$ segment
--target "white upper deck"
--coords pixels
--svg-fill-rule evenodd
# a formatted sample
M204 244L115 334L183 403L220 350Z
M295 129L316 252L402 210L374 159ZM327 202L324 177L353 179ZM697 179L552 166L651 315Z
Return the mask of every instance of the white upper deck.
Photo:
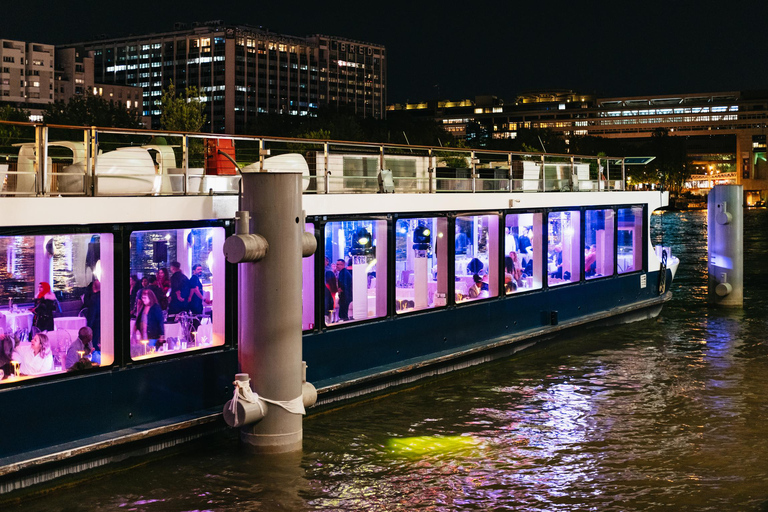
M619 204L647 204L650 211L666 204L666 193L626 191L626 166L623 158L492 151L315 140L77 128L0 122L5 130L16 135L0 152L0 221L0 226L58 225L217 219L232 219L237 208L241 172L293 171L302 173L305 212L309 215L335 215L516 209Z

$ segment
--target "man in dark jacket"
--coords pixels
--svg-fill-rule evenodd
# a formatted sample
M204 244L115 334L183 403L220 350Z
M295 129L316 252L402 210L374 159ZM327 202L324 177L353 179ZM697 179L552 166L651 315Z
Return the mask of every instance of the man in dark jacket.
M349 320L348 311L350 305L353 299L353 277L351 271L347 269L343 259L339 259L336 263L339 299L339 319L345 321Z

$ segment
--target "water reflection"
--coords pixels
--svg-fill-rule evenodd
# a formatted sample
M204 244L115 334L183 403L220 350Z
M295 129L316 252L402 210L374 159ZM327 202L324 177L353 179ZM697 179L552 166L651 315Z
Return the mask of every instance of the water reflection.
M756 234L768 232L768 213L751 209L745 219L745 310L710 308L706 303L706 236L694 237L690 233L706 233L706 215L698 212L668 213L652 219L664 226L663 243L681 258L680 270L672 289L675 295L659 319L602 330L589 330L524 355L444 378L398 394L305 420L304 453L294 457L254 458L242 453L233 437L107 478L96 480L58 495L24 504L23 510L250 510L399 511L510 510L529 511L764 510L768 501L768 405L768 354L766 310L768 306L768 270L762 262L768 243ZM392 438L421 447L407 456L393 452ZM472 440L436 449L425 449L439 439Z

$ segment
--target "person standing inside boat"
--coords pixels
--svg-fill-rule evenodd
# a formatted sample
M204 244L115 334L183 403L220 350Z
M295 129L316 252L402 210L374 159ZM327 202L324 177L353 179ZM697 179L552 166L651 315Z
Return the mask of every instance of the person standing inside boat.
M189 312L197 317L193 321L195 330L200 325L200 317L203 313L203 304L204 300L203 289L203 285L200 278L203 272L202 264L195 264L192 268L192 275L188 282L189 292L187 301L189 308Z
M35 335L30 343L20 343L13 352L13 359L20 363L19 370L22 375L35 375L52 372L54 367L52 351L50 350L48 338L45 333L40 332Z
M147 346L154 347L164 342L164 324L162 311L153 292L147 289L143 289L139 295L139 305L137 309L137 316L132 335L132 339L137 341L148 340Z
M162 290L162 292L165 297L166 309L167 307L167 300L171 285L168 273L168 271L164 266L158 270L157 277L157 284ZM158 295L158 301L162 301Z
M58 310L58 302L55 296L51 290L51 285L47 282L40 282L38 289L38 294L34 302L34 307L30 310L34 313L33 322L33 326L42 331L50 331L54 330L54 312Z
M135 314L136 304L138 293L141 289L141 285L138 276L134 274L130 276L129 281L130 292L129 297L129 301L131 314L131 318L135 318Z
M348 313L349 307L353 299L353 276L351 271L346 268L345 261L342 259L338 259L336 264L337 272L337 283L339 298L339 319L343 321L348 321L349 319Z
M171 284L171 291L170 300L168 308L168 313L169 321L176 322L175 318L176 314L188 310L188 305L187 298L189 295L189 279L183 273L180 268L180 264L177 260L170 263L171 276L170 280Z
M334 312L336 310L338 295L337 278L334 272L330 268L325 271L325 294L324 303L326 320L326 324L335 323Z
M101 315L101 307L100 282L98 278L94 277L92 282L90 283L82 297L83 305L85 309L85 314L87 326L91 331L91 337L95 350L100 351Z
M157 278L153 275L149 275L147 279L148 284L145 288L152 291L155 295L159 305L164 312L168 309L168 298L165 294L162 288L157 284Z

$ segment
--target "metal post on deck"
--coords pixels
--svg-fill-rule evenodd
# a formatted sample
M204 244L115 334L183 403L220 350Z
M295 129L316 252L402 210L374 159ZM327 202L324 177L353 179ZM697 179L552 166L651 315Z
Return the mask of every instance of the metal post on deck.
M94 195L95 158L94 147L92 141L95 137L95 127L91 127L84 130L84 146L86 154L85 169L85 173L83 185L83 191L84 195Z
M477 160L475 155L475 151L471 151L471 189L472 193L475 193L477 184L476 185L477 175Z
M188 191L189 171L189 140L188 135L183 135L182 140L182 156L183 178L183 185L182 187L183 195L186 195Z
M329 145L328 141L323 143L324 159L324 186L325 188L324 193L327 194L329 193L330 183L329 184L330 179L329 160Z
M224 250L229 262L241 262L238 269L238 344L240 371L239 381L247 380L242 374L250 375L252 391L257 397L254 403L261 412L253 415L255 423L245 425L236 420L228 424L241 427L241 441L257 453L279 453L300 450L302 445L302 420L303 406L314 402L305 400L306 395L302 357L302 256L314 253L316 242L313 234L304 232L302 204L302 174L297 172L242 172L242 211L238 212L241 221L236 234L226 240ZM251 216L250 228L247 220Z
M49 170L47 165L48 135L48 130L47 126L41 125L35 125L36 152L36 159L37 167L36 171L37 183L36 191L37 195L45 195L49 192L48 187L48 178Z
M708 301L712 304L733 307L743 307L743 185L715 185L708 194Z
M428 151L428 193L433 193L435 189L433 187L433 179L435 171L435 164L434 160L433 151L431 147Z
M621 161L621 190L626 190L627 188L627 167L626 158L622 158Z

